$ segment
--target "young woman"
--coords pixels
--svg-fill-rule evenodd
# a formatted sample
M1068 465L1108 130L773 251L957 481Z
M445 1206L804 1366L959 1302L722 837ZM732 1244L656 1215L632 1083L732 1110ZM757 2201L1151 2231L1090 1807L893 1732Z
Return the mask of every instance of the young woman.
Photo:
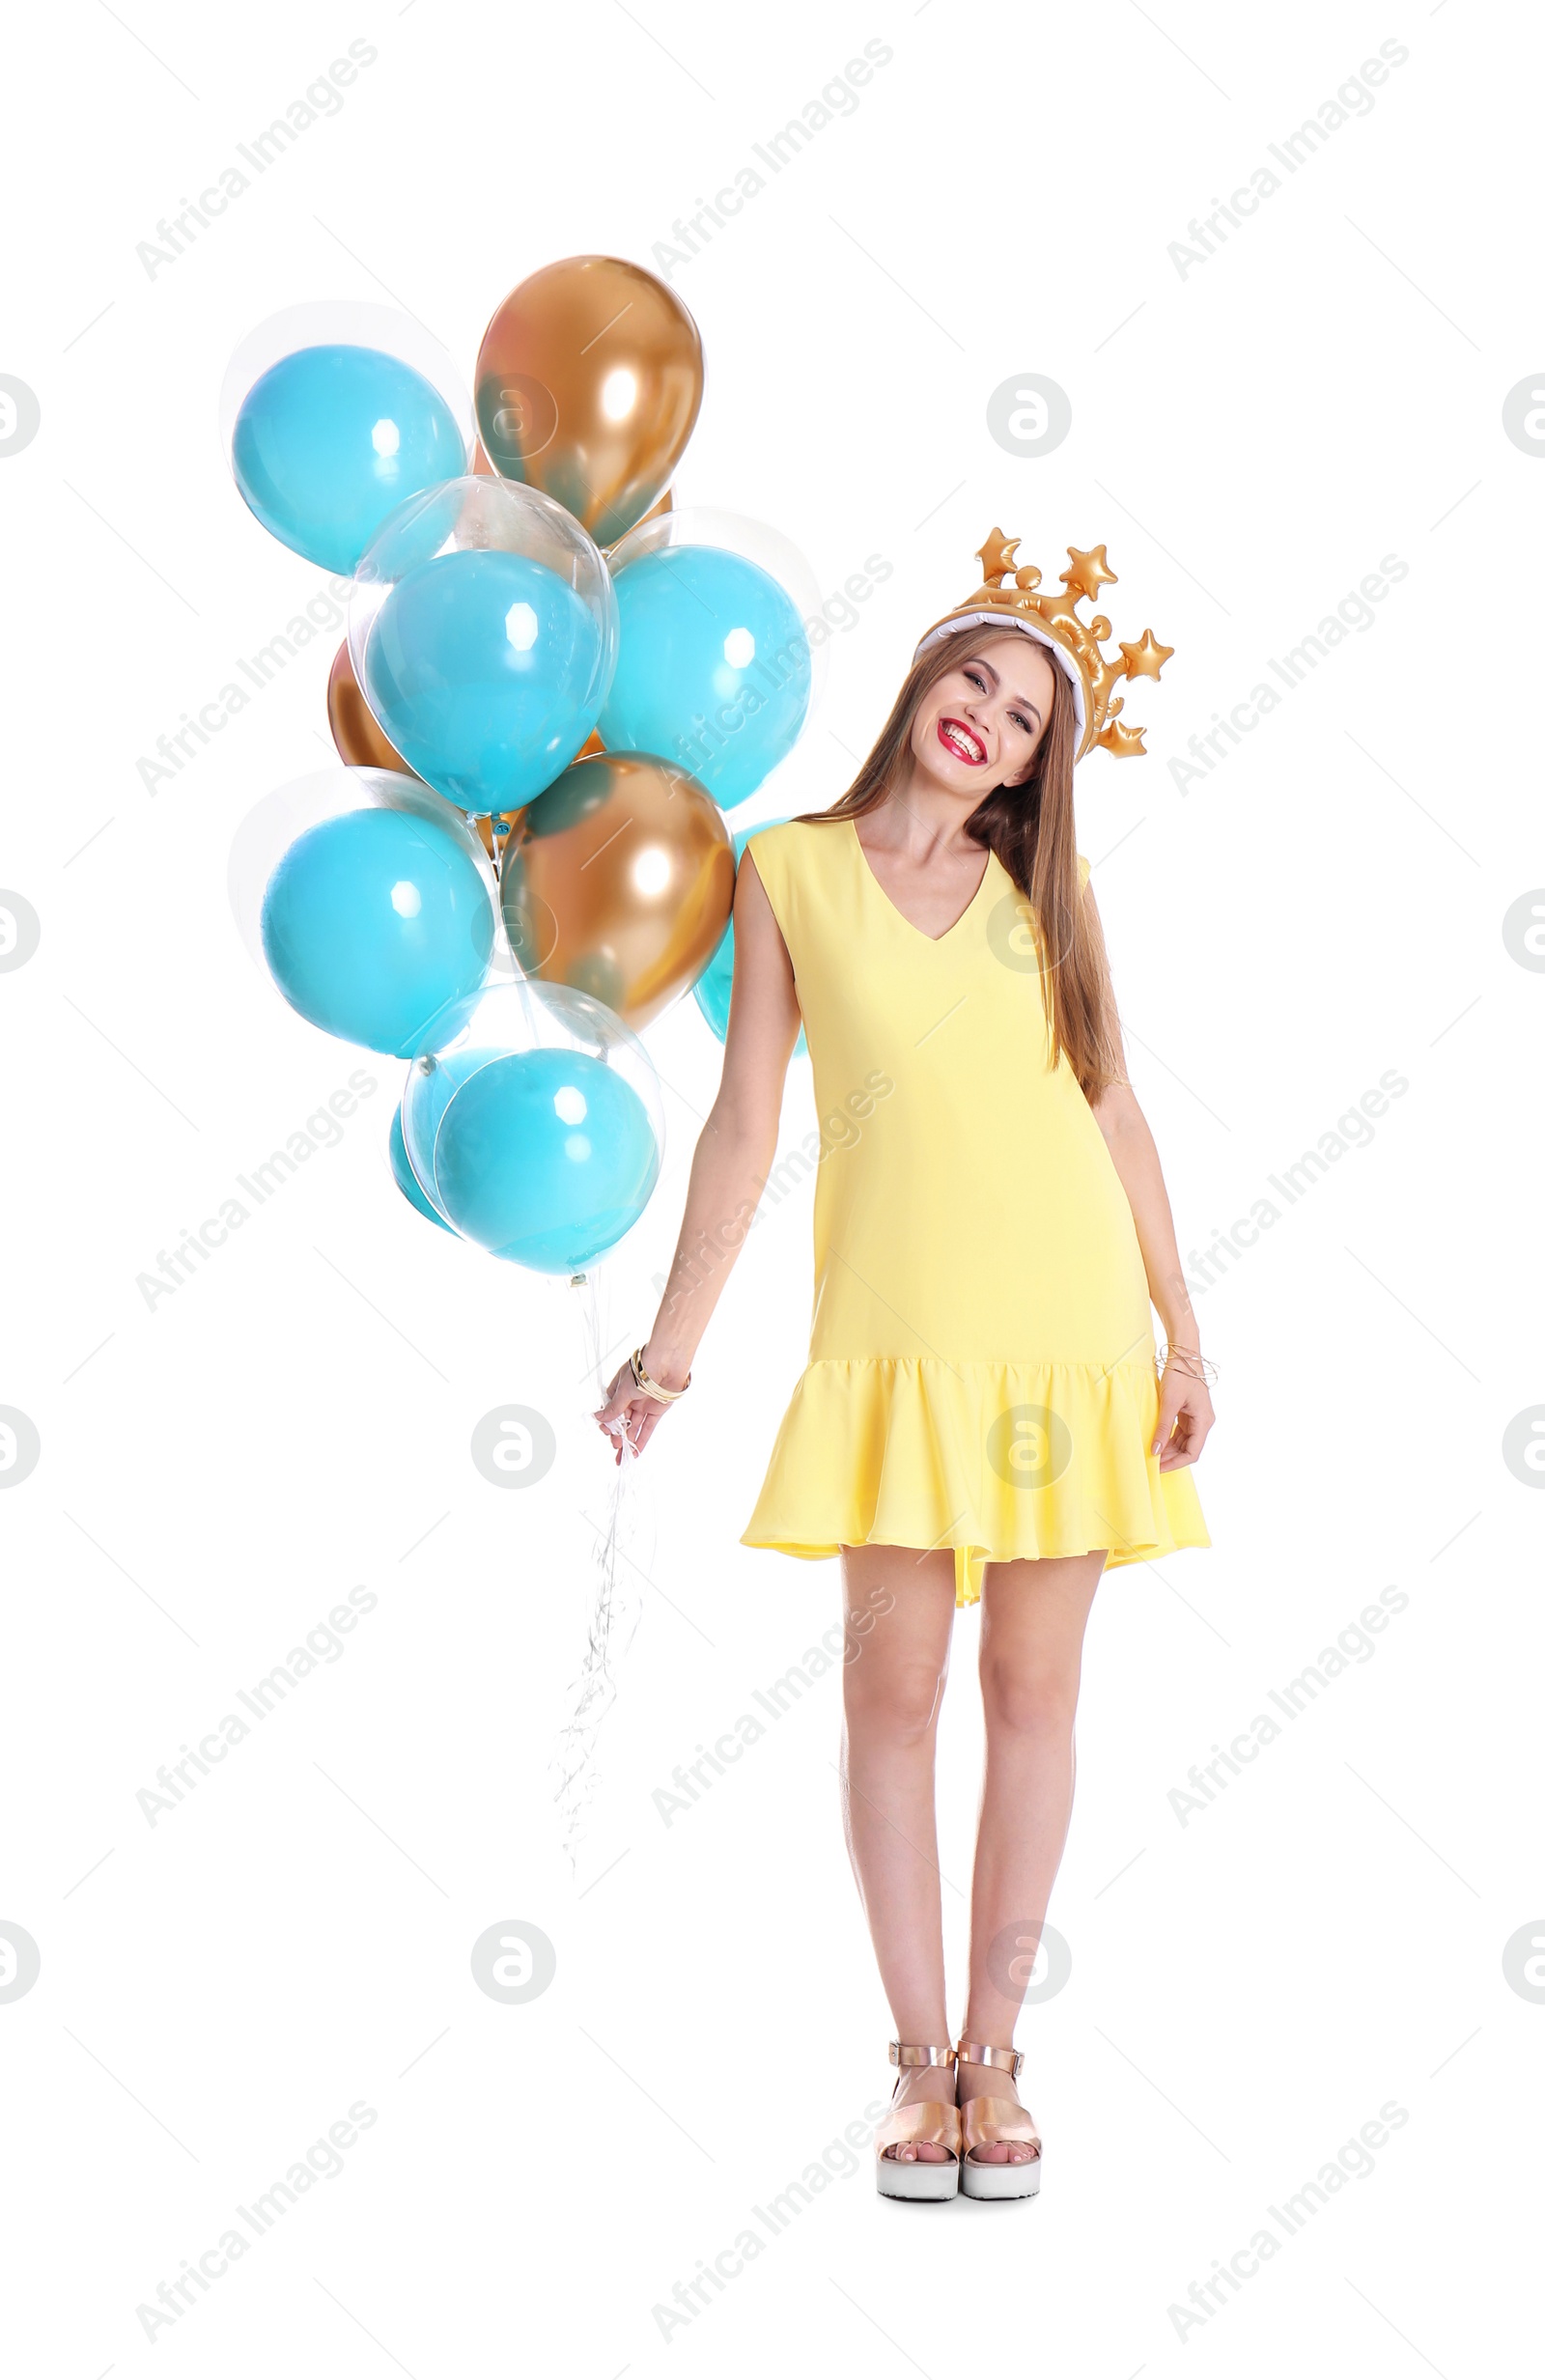
M1103 1568L1209 1543L1191 1475L1214 1418L1159 1160L1129 1082L1087 864L1075 851L1073 765L1092 744L1139 752L1142 733L1117 723L1116 680L1156 675L1167 652L1147 633L1113 667L1099 647L1110 625L1076 609L1110 578L1102 548L1071 553L1062 595L1046 598L997 529L982 549L983 587L925 633L888 720L851 790L829 810L753 834L736 885L733 995L721 1087L697 1146L675 1263L650 1337L614 1380L597 1419L641 1448L678 1395L773 1162L785 1070L803 1019L823 1128L815 1210L816 1280L810 1359L782 1424L744 1543L841 1561L846 1613L844 1784L847 1839L897 2034L894 2104L876 2136L878 2187L894 2198L1030 2197L1040 2184L1040 2139L1016 2094L1015 2029L1070 1820L1074 1725L1085 1624ZM987 1761L972 1881L969 1995L959 2041L947 2030L933 1782L936 1729L956 1605L978 1601ZM1168 1341L1159 1379L1151 1306Z

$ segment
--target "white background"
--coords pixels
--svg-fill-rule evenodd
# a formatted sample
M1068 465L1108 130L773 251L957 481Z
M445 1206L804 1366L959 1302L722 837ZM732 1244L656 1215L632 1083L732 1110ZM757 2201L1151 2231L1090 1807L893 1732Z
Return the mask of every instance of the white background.
M3 976L7 1288L0 1395L42 1434L38 1468L2 1496L6 1919L41 1946L39 1981L0 2009L12 2365L28 2375L570 2372L960 2369L1488 2372L1510 2367L1537 2214L1541 2007L1507 1983L1503 1946L1545 1910L1536 1838L1540 1498L1502 1459L1507 1423L1542 1401L1534 1122L1543 980L1503 947L1503 915L1545 878L1539 831L1537 533L1545 462L1503 435L1506 392L1545 364L1536 255L1538 38L1524 15L1467 4L1285 9L850 5L749 14L697 4L211 9L70 1L12 32L4 370L37 392L42 430L0 464L7 743L1 880L41 916L38 955ZM638 1482L655 1543L576 1873L566 1862L547 1768L577 1664L609 1474L589 1424L581 1294L494 1265L412 1216L383 1168L395 1067L331 1044L290 1012L244 954L224 893L232 833L261 796L326 759L324 635L154 797L136 766L320 590L321 575L265 536L238 499L215 433L218 382L236 342L282 305L335 296L410 308L469 370L488 314L537 265L595 248L640 260L875 39L894 52L864 92L672 278L704 334L709 392L676 491L775 523L831 590L877 553L893 573L832 644L827 697L795 757L736 825L835 798L882 721L919 629L976 583L972 551L996 523L1054 579L1066 545L1109 545L1116 635L1153 628L1176 658L1131 698L1151 756L1083 764L1077 796L1135 1065L1187 1251L1229 1227L1390 1069L1409 1090L1199 1301L1221 1418L1197 1479L1215 1548L1112 1575L1091 1622L1073 1834L1053 1908L1074 1973L1021 2029L1047 2180L1030 2207L892 2207L860 2159L667 2338L655 2312L885 2092L887 2024L838 1831L835 1670L669 1826L652 1797L831 1625L837 1571L739 1547L808 1327L809 1191L765 1216ZM648 1032L669 1110L665 1178L601 1286L612 1349L645 1335L720 1053L689 999ZM154 1311L135 1282L363 1062L379 1086L342 1135ZM358 1583L379 1598L346 1646L154 1828L135 1796ZM173 263L148 275L135 249L357 38L379 53L346 98ZM151 2343L135 2313L360 2099L378 2115L342 2163ZM1182 1826L1168 1796L1390 1584L1409 1605L1252 1766ZM1168 765L1390 554L1408 574L1237 749L1183 791ZM1168 251L1390 40L1410 53L1374 96L1202 263ZM1171 2312L1391 2100L1409 2120L1276 2254L1182 2337ZM946 1917L958 1977L980 1737L965 1615L941 1755ZM559 1456L537 1486L501 1493L472 1468L470 1432L503 1399L549 1416ZM991 392L1031 371L1068 391L1073 431L1049 457L1012 456L987 431ZM470 1946L504 1919L541 1927L557 1950L551 1987L513 2007L476 1988ZM812 1126L805 1062L790 1069L784 1145Z

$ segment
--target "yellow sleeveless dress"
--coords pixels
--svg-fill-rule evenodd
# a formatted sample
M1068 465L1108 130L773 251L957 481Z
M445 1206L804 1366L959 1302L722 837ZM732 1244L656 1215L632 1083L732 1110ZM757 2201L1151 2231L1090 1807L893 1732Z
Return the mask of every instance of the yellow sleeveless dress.
M817 1559L865 1542L954 1551L957 1604L978 1601L984 1562L1108 1550L1110 1567L1210 1543L1190 1468L1164 1472L1150 1450L1160 1403L1149 1295L1131 1208L1100 1129L1064 1054L1053 1071L1029 906L995 854L968 910L937 941L905 919L875 878L852 820L781 824L747 842L789 952L812 1064L821 1139L814 1215L815 1281L809 1360L784 1417L743 1544ZM794 1156L773 1168L772 1188L791 1188L805 1161Z

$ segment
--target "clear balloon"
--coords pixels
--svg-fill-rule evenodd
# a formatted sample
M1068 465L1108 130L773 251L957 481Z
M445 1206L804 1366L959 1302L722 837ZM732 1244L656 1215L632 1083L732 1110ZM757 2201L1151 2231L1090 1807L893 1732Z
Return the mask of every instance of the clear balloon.
M607 748L655 752L689 770L726 809L749 798L790 751L816 697L824 661L825 633L812 643L808 626L820 612L819 594L807 565L789 543L757 523L706 508L686 508L642 524L608 554L619 610L619 659L599 724Z
M268 884L284 854L310 826L368 807L385 807L421 819L440 828L490 879L491 901L493 887L486 849L464 816L419 780L399 770L335 763L296 779L264 797L245 816L233 838L227 875L229 904L240 937L254 965L267 975L267 966L262 935L262 911Z
M325 303L288 310L259 326L239 348L228 369L221 398L222 437L239 490L260 522L284 544L323 569L349 575L388 515L411 495L465 471L470 434L468 398L448 355L410 320L383 308Z
M617 603L602 554L578 522L540 490L471 474L426 492L395 513L361 560L350 607L349 653L365 702L390 744L424 781L464 811L484 814L513 810L544 790L590 738L612 678L617 649Z
M324 821L306 830L285 854L267 886L262 912L263 942L269 970L286 1000L313 1024L342 1039L400 1058L415 1053L431 1018L486 980L495 927L484 870L441 825L379 805Z
M658 1179L665 1139L659 1079L642 1045L603 1003L569 989L519 981L492 985L450 1007L436 1022L431 1043L410 1068L402 1100L404 1145L413 1175L433 1208L458 1233L494 1255L545 1274L575 1273L605 1253L639 1218Z
M408 1161L404 1140L401 1106L394 1109L388 1137L387 1156L390 1172L402 1195L415 1211L450 1236L457 1237L443 1216L438 1213L420 1186Z
M247 947L295 1009L322 1030L386 1054L407 1057L423 1048L422 1029L447 1002L477 989L502 942L488 860L475 834L446 803L413 779L382 770L335 768L271 795L244 821L233 846L229 874L232 906Z

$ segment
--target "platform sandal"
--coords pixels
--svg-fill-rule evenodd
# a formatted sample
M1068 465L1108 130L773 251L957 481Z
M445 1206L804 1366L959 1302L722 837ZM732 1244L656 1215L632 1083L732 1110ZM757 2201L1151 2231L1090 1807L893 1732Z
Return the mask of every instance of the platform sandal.
M879 2193L897 2198L931 2200L955 2198L961 2181L961 2114L953 2102L924 2100L895 2104L874 2134ZM895 2066L954 2066L956 2054L953 2048L907 2045L893 2040L889 2045L889 2060ZM885 2154L887 2149L914 2142L934 2144L950 2152L946 2160L905 2160Z
M1013 2100L982 2094L967 2098L958 2108L962 2137L960 2185L963 2195L982 2198L1023 2198L1039 2192L1041 2176L1041 2141L1028 2111ZM1023 2053L961 2039L954 2050L956 2063L1001 2068L1017 2081L1024 2063ZM1034 2148L1034 2156L1022 2161L985 2162L973 2156L973 2150L998 2143L1022 2143Z

